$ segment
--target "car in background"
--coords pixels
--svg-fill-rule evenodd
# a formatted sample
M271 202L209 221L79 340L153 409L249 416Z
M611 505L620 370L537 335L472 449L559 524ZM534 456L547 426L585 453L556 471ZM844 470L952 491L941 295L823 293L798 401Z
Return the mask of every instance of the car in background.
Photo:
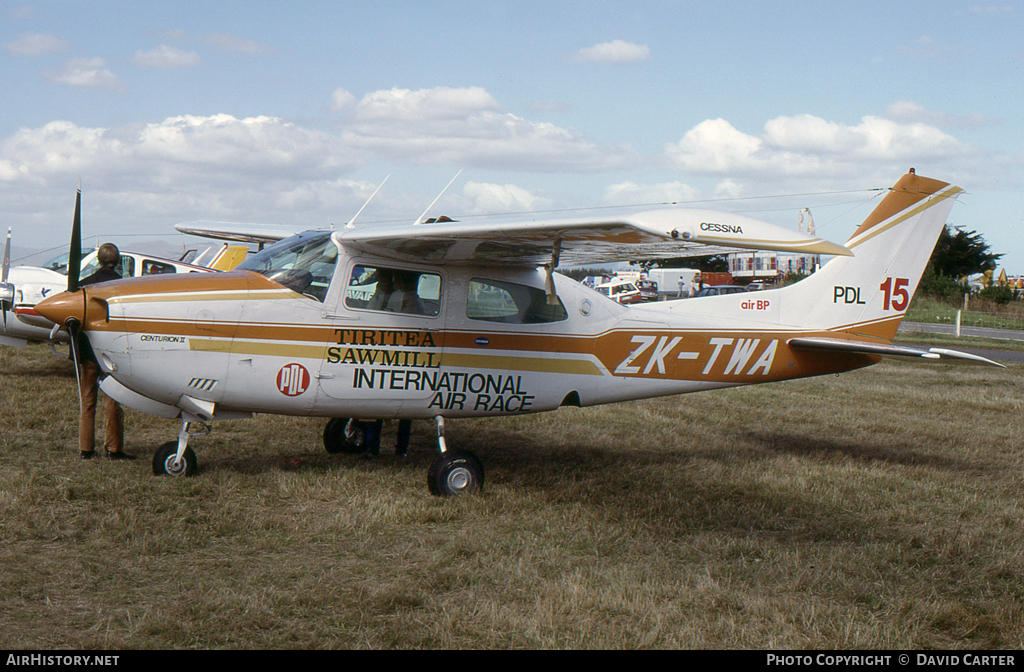
M695 298L710 296L718 296L737 293L744 293L748 291L746 287L733 285L717 285L713 286L707 286L697 292L694 297Z
M747 291L759 291L771 288L770 287L769 283L765 281L761 280L756 280L747 284L745 287Z
M657 283L649 280L641 280L636 283L636 286L644 301L657 301L659 298Z
M627 305L641 302L643 299L641 292L633 282L620 279L614 279L609 282L597 285L595 290L616 301L621 304Z

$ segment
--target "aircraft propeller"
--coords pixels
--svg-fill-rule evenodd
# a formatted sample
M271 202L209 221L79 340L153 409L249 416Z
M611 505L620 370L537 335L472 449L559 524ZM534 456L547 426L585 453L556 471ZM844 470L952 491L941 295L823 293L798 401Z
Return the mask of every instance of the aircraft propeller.
M9 227L7 235L2 264L2 277L0 277L0 310L3 314L3 322L4 330L6 333L7 321L7 313L13 306L13 302L15 290L13 284L8 282L10 266L10 256L11 230Z
M81 188L77 192L67 270L68 270L68 293L74 293L78 291L81 271ZM76 377L79 389L80 413L83 405L79 372L80 355L78 340L79 330L85 319L85 312L87 301L83 290L83 311L82 322L75 317L67 317L64 325L69 333L70 354L75 365Z

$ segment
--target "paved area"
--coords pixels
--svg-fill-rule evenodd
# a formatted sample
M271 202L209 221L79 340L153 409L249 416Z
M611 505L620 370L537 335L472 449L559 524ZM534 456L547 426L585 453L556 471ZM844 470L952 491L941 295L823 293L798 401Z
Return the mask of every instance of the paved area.
M961 335L966 336L990 338L1020 341L1024 341L1024 331L974 327L961 327ZM978 355L995 361L1006 362L1024 362L1024 351L1001 350L951 346L951 348ZM955 335L955 325L904 322L899 326L899 331L905 333L922 332Z
M1010 340L1024 341L1024 331L1002 329L961 326L961 335ZM904 321L898 329L902 332L919 332L938 333L952 335L956 333L955 325L908 322Z

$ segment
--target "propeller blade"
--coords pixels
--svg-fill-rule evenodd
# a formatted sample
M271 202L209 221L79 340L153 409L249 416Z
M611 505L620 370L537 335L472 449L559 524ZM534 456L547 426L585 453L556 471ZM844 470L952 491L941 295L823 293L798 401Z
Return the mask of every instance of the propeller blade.
M69 353L70 357L74 363L75 369L76 381L78 385L80 408L80 416L83 411L84 403L82 397L82 393L80 373L80 358L79 343L78 339L80 323L77 318L69 317L65 322L65 326L69 333Z
M8 281L10 265L11 228L8 229L2 265L2 278L0 278L0 282L6 283Z
M7 235L2 264L2 277L0 277L0 310L3 316L3 329L6 334L7 327L7 312L13 305L14 287L7 282L9 277L10 261L11 230L9 227Z
M79 286L81 263L81 190L80 188L77 193L68 263L68 291L73 292L77 291Z

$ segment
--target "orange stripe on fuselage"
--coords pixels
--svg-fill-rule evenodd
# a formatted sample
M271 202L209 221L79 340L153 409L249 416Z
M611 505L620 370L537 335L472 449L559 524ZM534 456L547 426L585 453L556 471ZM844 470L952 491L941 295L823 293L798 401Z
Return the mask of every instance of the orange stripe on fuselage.
M198 340L222 341L212 349L221 351L290 352L289 344L297 348L296 354L323 353L330 346L363 348L443 348L447 355L441 365L478 367L514 371L517 366L557 373L594 373L624 378L707 381L737 384L788 379L849 370L877 362L880 357L849 353L794 351L785 342L795 336L824 336L876 341L870 335L887 328L876 324L849 325L843 332L792 330L758 331L718 331L674 329L670 327L650 329L620 328L594 335L559 333L538 334L477 330L453 330L437 332L412 329L353 329L351 325L307 325L221 321L167 320L143 316L124 319L113 316L108 323L89 323L93 330L189 337ZM172 275L116 281L90 289L90 298L126 303L217 300L217 296L272 293L285 288L254 272L232 272L196 276ZM237 347L225 347L235 339ZM208 349L196 342L195 348ZM867 337L856 335L861 330Z

